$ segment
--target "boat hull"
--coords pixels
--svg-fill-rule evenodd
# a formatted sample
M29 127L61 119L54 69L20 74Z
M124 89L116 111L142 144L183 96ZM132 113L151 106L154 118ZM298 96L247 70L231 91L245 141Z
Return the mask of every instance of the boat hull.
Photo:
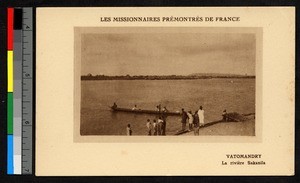
M115 112L125 112L129 113L142 114L149 114L162 115L173 116L177 116L182 115L178 112L162 112L150 110L141 110L139 109L135 110L124 108L115 108L111 107L112 111Z

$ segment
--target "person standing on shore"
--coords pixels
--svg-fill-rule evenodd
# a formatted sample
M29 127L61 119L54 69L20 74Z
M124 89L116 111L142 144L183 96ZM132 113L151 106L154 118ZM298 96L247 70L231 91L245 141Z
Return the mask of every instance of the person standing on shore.
M191 131L193 127L193 119L194 121L193 116L191 111L188 111L187 113L188 117L189 127L189 131Z
M127 132L127 136L131 136L132 134L132 130L130 124L128 124L126 130Z
M199 136L199 122L198 111L195 111L193 125L194 123L194 134L195 136Z
M201 105L198 111L198 114L200 126L204 126L204 111L202 106Z
M187 114L183 108L182 109L182 117L181 121L182 125L182 130L183 132L186 128L186 122L188 117Z
M150 119L147 119L147 123L146 124L148 131L148 136L149 136L153 135L151 133L152 129L152 125Z

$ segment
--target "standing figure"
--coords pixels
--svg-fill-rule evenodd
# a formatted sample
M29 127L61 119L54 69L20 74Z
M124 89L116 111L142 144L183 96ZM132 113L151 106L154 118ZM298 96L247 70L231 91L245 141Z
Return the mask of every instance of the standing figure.
M156 136L157 134L157 124L155 118L153 121L153 128L154 132L153 135Z
M185 112L183 108L182 109L182 117L181 121L182 125L182 131L184 131L186 127L186 122L188 117L186 112Z
M127 133L127 136L131 136L132 134L132 130L130 126L130 124L128 124L126 129Z
M153 135L151 133L152 129L152 125L150 119L147 119L147 123L146 124L148 132L148 136L149 136Z
M195 136L199 136L199 122L198 111L195 111L194 116L194 122L193 120L194 128L194 134Z
M222 118L223 116L223 121L227 122L228 121L226 109L224 111L223 109Z
M160 116L158 120L157 123L158 121L157 128L158 135L162 135L163 129L163 124L164 126L162 118Z
M200 126L204 126L204 111L202 106L201 105L198 111L198 114Z
M193 127L193 121L194 119L191 111L188 111L187 113L188 117L189 127L189 131L191 131Z
M165 136L166 134L166 117L167 119L166 115L163 115L162 118L163 122L163 126L162 135Z

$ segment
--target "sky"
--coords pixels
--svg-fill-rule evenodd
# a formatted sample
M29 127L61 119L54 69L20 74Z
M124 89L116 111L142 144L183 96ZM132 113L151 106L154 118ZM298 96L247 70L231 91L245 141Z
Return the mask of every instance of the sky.
M197 73L213 73L230 74L255 75L255 57L256 47L255 34L229 33L134 33L89 33L82 35L81 46L81 74L85 75L89 73L96 75L135 75L187 75Z

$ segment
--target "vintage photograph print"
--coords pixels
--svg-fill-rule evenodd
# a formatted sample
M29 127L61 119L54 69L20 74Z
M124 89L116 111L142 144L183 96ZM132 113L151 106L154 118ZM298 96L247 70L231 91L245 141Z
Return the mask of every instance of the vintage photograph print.
M75 33L75 51L75 65L78 65L80 76L80 123L79 128L81 136L196 136L256 136L256 75L257 51L260 44L258 37L259 28L210 28L174 27L164 28L156 27L98 28L80 27L74 29Z

